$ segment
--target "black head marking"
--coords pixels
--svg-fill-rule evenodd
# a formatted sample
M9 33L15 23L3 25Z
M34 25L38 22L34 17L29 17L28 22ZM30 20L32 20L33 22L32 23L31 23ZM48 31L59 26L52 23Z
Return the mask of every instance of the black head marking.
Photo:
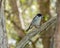
M37 14L38 17L42 16L42 14Z

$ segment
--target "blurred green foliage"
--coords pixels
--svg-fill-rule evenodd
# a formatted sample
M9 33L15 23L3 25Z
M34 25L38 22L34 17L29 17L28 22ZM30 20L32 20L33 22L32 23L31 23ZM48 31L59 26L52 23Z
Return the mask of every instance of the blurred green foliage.
M22 17L24 22L25 27L26 29L29 25L32 19L35 15L36 13L37 15L38 9L38 8L36 0L32 1L34 0L26 0L28 1L24 0L20 0L20 8ZM9 43L9 40L13 39L14 40L17 42L21 41L20 40L20 38L15 30L11 21L12 21L14 17L12 12L11 7L9 4L9 0L7 0L5 6L5 10L6 10L5 14L6 18L6 27L8 39L8 42L9 44L12 44L12 45L10 45L11 47L12 48L16 45L14 42L14 44L15 44L14 46L13 44L13 42Z

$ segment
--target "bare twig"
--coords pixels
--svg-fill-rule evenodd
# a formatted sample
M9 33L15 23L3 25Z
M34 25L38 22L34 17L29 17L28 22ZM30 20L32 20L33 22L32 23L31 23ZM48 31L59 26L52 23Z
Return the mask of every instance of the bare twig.
M31 38L37 34L41 33L41 31L42 31L48 27L50 25L54 23L55 25L56 21L56 17L52 17L50 20L43 24L42 24L40 28L37 28L31 31L29 31L31 32L27 34L18 44L16 48L24 48L27 43L28 43L30 38Z

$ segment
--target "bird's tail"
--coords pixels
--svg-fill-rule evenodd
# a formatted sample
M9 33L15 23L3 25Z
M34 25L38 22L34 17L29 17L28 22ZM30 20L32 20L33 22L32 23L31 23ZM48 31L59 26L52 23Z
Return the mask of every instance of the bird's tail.
M30 27L29 28L25 31L29 31Z
M32 28L32 24L30 24L29 28L25 31L30 31L28 30Z

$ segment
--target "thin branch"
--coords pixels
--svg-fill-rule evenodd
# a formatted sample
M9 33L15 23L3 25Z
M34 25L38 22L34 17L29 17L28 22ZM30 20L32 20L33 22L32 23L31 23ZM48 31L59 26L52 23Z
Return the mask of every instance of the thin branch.
M38 28L34 29L35 30L29 31L31 32L27 34L18 44L16 48L24 48L27 43L28 43L30 38L31 38L37 34L41 33L42 31L48 27L49 27L49 24L50 26L53 22L55 25L56 21L56 17L52 17L50 20L43 24Z
M0 0L0 7L1 9L2 0Z

